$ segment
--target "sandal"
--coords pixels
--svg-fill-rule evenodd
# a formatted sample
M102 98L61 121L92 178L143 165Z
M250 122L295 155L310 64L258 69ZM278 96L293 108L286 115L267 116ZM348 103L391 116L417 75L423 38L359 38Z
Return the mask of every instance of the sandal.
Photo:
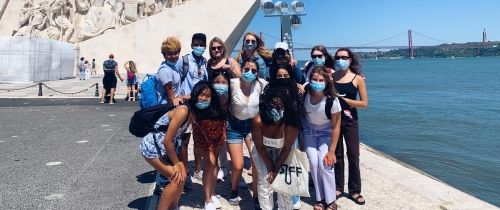
M357 204L359 205L363 205L365 204L365 200L363 196L360 194L350 194L349 197L352 200ZM355 197L353 196L358 195Z
M344 192L338 191L337 189L336 194L336 199L340 199L338 198L344 197Z
M335 202L334 200L333 202L327 205L326 210L337 210L337 206L338 207Z
M313 209L316 210L323 210L324 208L323 201L318 201L313 205Z

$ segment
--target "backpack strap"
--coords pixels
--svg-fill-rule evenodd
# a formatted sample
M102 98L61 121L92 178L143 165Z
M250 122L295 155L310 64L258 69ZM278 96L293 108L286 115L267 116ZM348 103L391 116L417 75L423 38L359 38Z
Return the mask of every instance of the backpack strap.
M189 71L189 63L188 54L183 56L182 55L183 64L183 68L182 68L183 70L181 76L181 82L182 84L185 79Z
M328 119L331 120L331 110L333 105L334 99L335 98L327 97L326 101L325 110L325 114Z
M304 74L305 73L303 77L304 82L306 81L308 76L309 76L309 73L311 69L314 64L313 62L309 61L306 66L304 70Z

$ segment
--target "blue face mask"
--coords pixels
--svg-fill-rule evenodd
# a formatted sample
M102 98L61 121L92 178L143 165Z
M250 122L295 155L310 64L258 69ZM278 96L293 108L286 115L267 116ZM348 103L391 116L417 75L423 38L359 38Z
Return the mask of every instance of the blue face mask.
M278 110L274 108L272 109L268 112L269 116L273 119L274 122L276 122L282 119L284 114L284 111L282 110L278 111Z
M251 43L249 44L245 44L244 46L246 51L247 50L254 50L256 47L256 45Z
M213 84L213 87L218 95L223 95L228 93L228 85L224 84Z
M171 62L167 60L166 59L166 64L170 66L171 67L175 67L176 63L177 62Z
M349 68L350 62L347 60L335 60L335 69L338 70L345 70Z
M205 51L206 48L204 47L194 47L193 49L193 53L197 56L202 56Z
M195 104L197 108L201 109L205 109L210 106L210 101L197 101L199 102L195 102L197 103Z
M315 92L319 92L324 90L326 86L325 82L319 82L312 80L310 83L310 85L311 89Z
M242 74L242 78L246 81L250 83L251 82L252 82L256 79L256 75L251 71L247 71Z
M323 57L319 58L315 58L312 60L316 66L323 66L325 62L325 58Z

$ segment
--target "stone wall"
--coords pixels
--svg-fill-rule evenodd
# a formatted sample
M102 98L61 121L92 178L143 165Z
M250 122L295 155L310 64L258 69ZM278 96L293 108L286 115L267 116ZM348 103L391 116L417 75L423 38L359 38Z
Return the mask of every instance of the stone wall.
M75 49L73 44L59 41L34 37L0 37L0 82L34 82L63 79L73 77L74 73L75 59Z

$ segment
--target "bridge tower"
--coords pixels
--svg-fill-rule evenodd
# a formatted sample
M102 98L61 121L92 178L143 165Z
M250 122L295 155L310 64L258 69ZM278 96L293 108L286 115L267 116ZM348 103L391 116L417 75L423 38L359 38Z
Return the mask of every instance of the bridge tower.
M408 45L409 55L409 59L413 59L414 57L414 51L412 37L412 30L410 30L412 29L408 30Z
M483 38L482 40L484 49L485 48L489 47L488 46L487 34L485 30L485 28L483 28Z

